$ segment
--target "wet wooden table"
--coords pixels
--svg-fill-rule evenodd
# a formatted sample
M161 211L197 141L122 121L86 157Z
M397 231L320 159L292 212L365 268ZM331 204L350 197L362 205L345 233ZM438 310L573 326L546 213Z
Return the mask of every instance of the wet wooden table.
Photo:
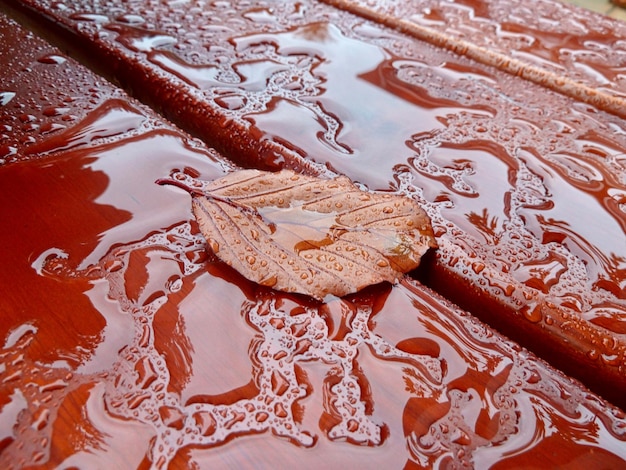
M601 107L454 52L323 3L182 6L54 5L43 2L6 2L4 8L28 24L26 29L3 16L0 22L1 61L0 216L2 220L0 354L0 460L6 468L41 467L274 468L278 466L372 468L557 466L618 468L625 463L626 418L621 410L588 390L589 386L617 405L624 387L623 268L624 127L622 118ZM329 178L340 171L370 189L404 194L421 203L431 216L440 248L398 285L379 284L347 297L318 301L302 295L281 293L250 282L213 256L192 217L188 194L154 182L178 170L209 181L229 172L238 165L275 169L284 166ZM480 33L494 51L536 40L517 56L608 97L622 98L621 51L610 34L569 40L565 65L545 58L565 48L564 37L538 29L523 34L513 22L494 29L501 2L484 11L433 2L405 6L413 12L385 11L392 18L407 18L437 35L441 23L453 22L464 41ZM39 31L150 104L146 107L27 30ZM618 35L621 25L579 12L579 25L601 25ZM520 342L587 383L583 385L521 347ZM542 1L539 11L553 16L554 3ZM166 121L155 109L176 121L178 127Z

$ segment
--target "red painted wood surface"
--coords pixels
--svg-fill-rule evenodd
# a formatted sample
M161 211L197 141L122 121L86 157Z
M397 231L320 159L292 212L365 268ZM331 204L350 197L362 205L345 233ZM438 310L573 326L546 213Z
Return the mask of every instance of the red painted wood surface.
M626 406L624 301L625 217L624 213L626 134L622 118L560 92L557 80L544 87L510 73L506 66L494 67L462 54L463 48L450 50L389 28L321 2L219 3L202 8L191 5L166 7L139 3L120 8L117 4L80 2L63 9L35 0L15 2L33 23L39 20L47 34L63 38L67 47L238 164L272 169L286 166L309 173L342 173L372 189L397 190L416 198L428 208L441 246L419 279L510 337L547 358L558 367L622 407ZM626 63L620 45L621 23L552 2L541 2L534 19L524 4L493 1L483 6L441 6L441 23L450 25L451 45L458 39L500 52L511 47L510 56L550 74L562 73L565 85L573 81L605 95L622 96L617 70ZM409 4L414 16L382 4L372 10L389 14L391 26L402 16L423 26L430 4ZM568 14L567 24L580 34L574 40L558 21ZM524 22L529 24L527 34L515 33ZM431 30L436 39L442 32L438 23Z
M2 240L0 280L3 287L0 364L0 459L4 467L45 466L199 467L203 468L350 467L517 466L623 466L626 425L624 413L455 306L410 277L397 286L379 285L347 298L318 303L304 296L281 294L249 282L211 256L191 217L188 197L175 189L153 183L176 169L210 180L226 172L233 164L6 18L1 19L2 62L0 169ZM531 346L551 339L565 357L588 357L582 373L622 388L621 271L606 260L620 255L620 216L608 200L619 194L620 119L587 109L533 85L520 89L509 76L460 59L440 65L447 53L429 48L422 58L385 57L384 52L408 40L329 7L312 4L316 16L333 10L329 23L309 28L271 25L277 10L246 7L250 23L260 34L224 43L224 77L211 65L174 73L177 57L192 58L196 45L183 42L161 15L158 35L136 24L143 15L109 11L68 11L41 4L96 47L104 64L128 67L109 71L130 85L157 80L142 92L191 129L201 134L238 162L258 166L286 164L310 173L325 169L301 157L324 162L375 189L399 189L426 204L437 227L442 249L416 277L454 298L450 283L463 287L468 306L510 316L523 335L541 335ZM553 143L580 147L576 155L536 152L558 131L554 115L539 121L542 98L564 111L561 133L570 125L574 143ZM589 236L571 208L572 203L597 215L596 223L609 229ZM515 154L504 133L522 127L523 114L533 114L523 137L529 139ZM439 74L421 86L404 82L418 65ZM214 24L228 18L233 29L243 14L215 4ZM267 85L280 85L280 98L251 108L248 100L279 92ZM463 97L469 86L482 90L490 106ZM528 243L529 258L510 259L518 244ZM390 139L380 143L380 134L391 121L397 123ZM240 53L261 58L231 68ZM400 142L399 136L430 126L429 132ZM484 139L453 134L464 129L487 134ZM593 277L576 278L579 261ZM287 76L293 71L294 85L275 81ZM188 121L208 109L205 121ZM518 241L513 227L525 224ZM217 26L206 31L233 35ZM475 78L459 80L459 69ZM177 19L186 11L170 10ZM333 129L331 117L343 124Z

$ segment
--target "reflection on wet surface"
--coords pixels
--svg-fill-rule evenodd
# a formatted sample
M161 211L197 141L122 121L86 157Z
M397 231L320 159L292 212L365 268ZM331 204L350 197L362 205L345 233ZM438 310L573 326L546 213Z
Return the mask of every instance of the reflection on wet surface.
M584 443L608 461L619 461L620 447L614 439L623 439L626 423L604 414L599 404L583 395L570 396L567 382L466 316L456 316L444 302L414 283L394 287L376 286L359 295L323 303L278 293L249 282L221 263L206 257L204 241L187 222L162 229L137 242L119 245L84 270L71 269L72 257L48 256L39 267L41 277L67 283L81 280L92 286L88 297L104 320L92 342L93 355L83 351L74 368L66 362L42 362L33 350L43 338L39 318L12 330L6 341L4 381L12 387L15 405L30 411L19 415L16 440L6 448L3 457L33 463L46 458L66 406L82 408L85 419L77 425L90 436L72 450L74 463L83 462L83 452L111 450L117 445L104 438L134 433L133 445L143 441L142 448L123 448L139 459L142 451L159 468L173 459L186 459L186 447L205 449L251 434L266 433L270 442L284 436L294 448L314 446L318 438L355 444L344 449L353 461L371 457L359 451L359 444L377 446L389 438L398 446L400 423L410 452L404 458L429 466L444 456L460 463L494 458L509 453L533 452L537 430L554 425L584 429ZM307 373L309 367L321 368L321 389L312 386ZM320 410L318 427L303 427L302 422L310 423L309 408ZM392 363L392 385L378 376ZM318 464L318 457L306 452L300 457L307 468L309 455ZM55 343L61 356L67 346L57 337ZM111 434L111 423L128 423ZM314 392L318 404L307 398ZM51 456L62 460L72 454ZM383 392L393 385L393 395ZM219 455L228 454L228 444ZM84 455L87 463L95 456Z
M30 358L16 362L4 375L18 396L36 376L42 383L25 400L32 409L46 396L53 396L52 404L41 404L28 421L28 414L22 415L20 440L45 453L50 442L30 442L27 430L38 429L39 435L55 423L67 398L80 390L91 391L78 404L86 408L87 421L81 424L95 437L74 450L107 447L97 436L108 434L103 422L121 420L148 426L153 437L148 457L160 467L187 446L206 448L224 443L235 436L268 431L287 438L296 446L312 446L320 430L330 439L378 446L384 438L388 419L398 419L398 415L371 416L379 401L392 400L397 407L406 399L403 424L411 453L406 457L432 463L442 455L471 457L473 449L502 441L532 452L533 439L521 430L559 419L583 428L591 450L596 438L608 457L620 450L600 438L604 426L596 422L597 404L580 396L561 398L566 384L531 361L467 317L441 316L442 304L417 286L378 287L353 298L322 304L284 295L249 283L224 265L205 259L203 241L187 223L157 232L144 240L115 247L96 264L78 272L68 267L71 257L64 261L50 255L40 269L44 278L84 280L94 285L93 304L101 306L100 314L125 317L122 328L133 332L119 348L115 363L101 367L96 356L83 358L78 369L52 363L35 365ZM300 428L311 386L302 367L318 361L325 365L323 415L319 417L319 430ZM381 387L358 366L362 355L369 367L379 368L387 361L397 364L395 380L405 385L404 399L362 394L364 389ZM12 332L4 357L30 356L32 345L39 341L40 332L35 325ZM222 367L211 368L209 363L229 357L230 367L238 372L239 386L216 390L214 383L227 384L221 380ZM121 341L110 319L102 330L101 343ZM214 357L194 354L217 342L224 347ZM623 435L625 423L607 422L605 432ZM432 423L424 423L421 410L442 410ZM471 403L488 407L470 418ZM554 411L553 419L539 412L545 405ZM417 313L417 319L407 319L402 314L408 310ZM92 408L106 409L105 416L90 414ZM142 284L129 283L130 275L136 281L145 272ZM249 337L249 346L241 348L243 337ZM216 328L204 325L207 315ZM355 449L353 459L366 457ZM220 340L225 333L237 341ZM113 349L96 343L98 349Z
M106 100L101 91L76 115L68 102L49 104L41 116L25 112L18 134L7 131L0 170L1 218L12 229L3 231L0 282L5 287L0 335L0 461L8 468L29 466L189 466L272 467L279 459L296 459L303 469L332 465L364 466L507 465L623 465L626 416L410 278L395 286L379 284L352 296L322 302L253 284L210 255L190 212L188 196L153 183L177 171L209 181L232 169L228 162L116 95ZM141 59L140 64L174 76L222 113L224 121L205 123L209 130L236 121L258 139L272 141L376 189L396 190L425 205L440 243L438 263L519 312L530 324L573 325L574 319L548 317L544 300L615 335L581 332L599 343L587 353L592 362L617 368L623 363L624 247L611 242L624 236L624 129L620 121L485 68L317 4L277 4L275 10L217 2L211 24L201 32L196 21L175 21L186 9L161 11L162 25L149 24L143 11L111 12L82 4L62 14ZM8 107L24 101L25 92L7 91L0 98ZM41 120L81 115L44 133ZM68 66L47 50L41 67ZM595 216L593 232L572 205ZM291 30L280 26L284 18L295 23ZM3 126L18 113L3 113ZM394 136L381 146L379 134ZM194 40L212 40L208 48Z
M439 221L439 235L472 250L470 264L491 264L504 274L503 283L519 281L549 297L554 304L576 310L583 315L603 305L621 305L623 296L622 267L626 246L613 243L624 231L624 131L615 118L596 119L594 113L567 99L504 74L364 23L359 19L318 4L310 5L310 21L304 21L293 5L278 4L268 11L247 7L217 9L210 28L202 29L187 23L188 31L174 33L167 22L180 19L178 11L162 11L161 29L152 30L128 21L109 21L104 28L118 35L110 38L114 50L142 38L166 33L185 46L175 49L162 43L141 50L145 66L168 72L201 92L206 104L214 103L228 122L236 122L264 141L279 143L375 189L397 187L396 180L414 179L404 190L428 206L433 219ZM460 278L479 284L500 282L485 270L482 275L456 268L450 267ZM214 44L201 52L185 39L195 35L210 39ZM591 231L584 214L593 212L598 230ZM290 20L294 26L286 30L270 18ZM619 318L612 332L622 331ZM92 27L101 23L87 21L83 26ZM240 14L252 22L239 23ZM553 35L564 34L555 26ZM263 21L255 23L261 10ZM581 211L569 210L574 203Z
M353 296L318 303L305 296L282 294L248 281L207 253L205 241L192 221L187 196L154 184L156 177L184 167L191 176L211 179L223 173L220 164L169 131L156 130L85 149L83 144L72 150L50 150L48 158L0 168L0 179L13 198L3 206L3 220L19 221L21 213L33 214L31 226L11 232L3 264L15 267L2 285L29 285L35 289L25 318L21 298L11 296L2 350L3 422L16 424L3 438L3 462L19 467L34 464L91 466L123 456L126 463L154 465L241 462L241 445L257 464L278 451L309 469L324 461L369 464L372 458L430 466L442 459L462 464L496 461L513 453L521 460L546 443L535 434L559 426L559 444L570 446L583 459L592 454L606 463L622 461L626 423L621 413L590 397L528 355L411 280L395 287L380 284ZM128 184L128 159L141 177ZM585 430L575 437L562 436L562 429ZM374 457L361 446L382 449ZM68 147L57 138L57 149ZM72 212L71 201L82 201ZM26 196L36 189L38 199Z

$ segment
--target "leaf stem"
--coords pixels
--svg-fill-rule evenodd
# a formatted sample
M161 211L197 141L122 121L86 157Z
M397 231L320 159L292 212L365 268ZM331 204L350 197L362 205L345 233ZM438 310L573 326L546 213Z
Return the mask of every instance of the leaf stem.
M173 179L169 178L160 178L155 181L156 184L163 185L171 185L177 187L186 191L192 196L201 196L205 195L200 189L194 188L178 180Z
M200 189L191 187L183 182L172 178L160 178L155 181L156 184L163 185L171 185L187 191L192 197L204 197L211 200L223 203L241 210L251 216L259 218L273 230L275 230L275 224L272 222L267 220L260 214L258 210L245 204L242 204L229 198L214 194L210 192L205 192Z

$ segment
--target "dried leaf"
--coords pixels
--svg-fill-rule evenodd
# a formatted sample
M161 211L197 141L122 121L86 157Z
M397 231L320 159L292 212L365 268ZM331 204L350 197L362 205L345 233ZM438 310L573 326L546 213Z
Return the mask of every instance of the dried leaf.
M272 173L253 170L242 170L205 184L180 173L174 175L172 179L158 180L159 184L172 184L187 190L192 196L192 209L211 250L220 258L250 280L282 291L304 293L321 300L329 294L342 296L383 281L395 282L403 274L417 267L423 254L436 244L428 216L414 200L397 195L361 191L346 176L328 180L301 175L288 170Z

